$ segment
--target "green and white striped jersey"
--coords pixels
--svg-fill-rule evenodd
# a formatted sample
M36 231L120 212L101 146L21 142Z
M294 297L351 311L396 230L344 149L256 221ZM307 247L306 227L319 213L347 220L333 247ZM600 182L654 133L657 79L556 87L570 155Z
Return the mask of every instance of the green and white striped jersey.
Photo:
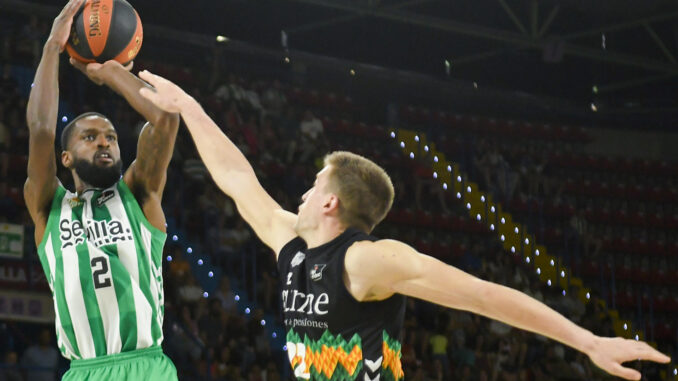
M60 185L54 196L44 236L38 248L39 257L53 295L57 341L63 356L69 359L86 359L160 345L163 339L162 328L164 313L163 285L161 268L163 246L167 236L148 222L132 192L122 179L110 188L86 190L80 195L70 192Z

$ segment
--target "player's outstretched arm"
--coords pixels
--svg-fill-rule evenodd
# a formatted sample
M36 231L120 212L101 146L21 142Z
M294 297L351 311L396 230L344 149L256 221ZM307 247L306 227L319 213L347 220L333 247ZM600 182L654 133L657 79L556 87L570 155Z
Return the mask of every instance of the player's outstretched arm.
M429 256L419 253L411 247L401 242L392 240L382 240L375 242L360 242L353 245L347 253L345 263L347 283L352 294L359 299L383 299L394 293L404 294L452 308L470 311L505 323L526 330L551 338L587 354L596 365L611 374L631 380L640 380L640 372L621 366L624 362L640 359L666 363L671 359L643 342L628 339L599 337L573 323L546 305L516 290L479 279Z
M70 32L73 16L82 4L83 0L70 0L55 19L49 36L44 46L42 56L36 72L28 102L26 114L29 131L29 153L27 173L27 179L24 186L24 196L28 210L36 226L35 233L36 243L40 243L43 236L48 214L48 209L58 184L54 151L54 144L56 133L59 91L58 87L59 57L64 48Z
M169 112L179 112L185 122L194 140L200 155L215 182L223 192L234 200L241 216L250 225L261 240L277 254L284 245L296 236L293 228L297 215L286 211L265 191L259 182L251 165L235 144L227 137L203 110L199 103L170 81L149 72L140 72L140 77L150 83L156 90L142 89L140 93L159 107Z
M123 66L116 61L108 61L102 64L96 63L84 64L71 58L70 63L97 84L107 86L126 99L129 104L148 121L142 130L138 143L136 160L131 164L124 176L125 182L137 196L147 218L154 226L163 231L165 230L165 218L161 206L161 200L166 181L166 173L173 151L179 124L179 114L167 112L159 108L138 93L141 88L151 88L148 84L130 72L133 63Z

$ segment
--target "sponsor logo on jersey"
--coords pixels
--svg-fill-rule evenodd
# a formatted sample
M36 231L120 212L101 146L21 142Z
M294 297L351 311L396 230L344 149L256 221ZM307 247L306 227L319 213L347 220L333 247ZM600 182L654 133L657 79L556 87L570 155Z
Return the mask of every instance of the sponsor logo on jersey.
M132 233L130 228L125 228L120 220L115 219L98 221L96 220L86 220L84 223L78 220L63 219L59 221L60 238L62 243L61 249L84 243L86 239L97 247L113 244L123 241L133 240Z
M301 252L297 252L293 258L291 262L291 266L292 268L297 266L301 264L303 262L305 258L305 254Z
M316 281L318 281L322 279L322 273L325 268L326 268L326 264L315 264L311 270L310 272L310 276L311 280Z
M82 200L77 197L74 197L69 199L68 200L69 205L71 208L75 208L83 204L83 200Z
M101 206L102 205L107 201L111 199L115 196L115 192L114 191L109 189L109 190L102 191L104 192L97 198L96 202L97 206Z
M306 294L297 290L294 289L290 290L282 290L282 299L284 312L290 312L305 313L308 315L326 315L328 311L327 307L331 301L327 293L322 293L316 296L315 294L311 293Z

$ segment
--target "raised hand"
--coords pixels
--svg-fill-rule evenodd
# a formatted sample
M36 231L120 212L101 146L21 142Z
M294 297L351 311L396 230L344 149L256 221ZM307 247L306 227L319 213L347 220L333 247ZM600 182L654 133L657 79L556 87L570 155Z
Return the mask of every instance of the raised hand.
M128 63L126 66L122 66L119 62L112 60L107 61L103 64L97 63L90 63L86 64L76 60L73 58L69 59L70 64L87 76L91 80L98 85L104 84L108 74L116 69L123 69L129 71L133 68L133 62Z
M620 365L625 362L639 360L647 360L662 363L668 363L671 359L644 342L618 337L613 338L597 337L591 349L587 353L591 360L600 368L613 375L630 380L641 380L641 375L638 371Z
M145 88L140 89L140 94L162 110L173 113L180 113L182 105L185 101L191 99L189 95L185 93L182 89L170 81L164 78L145 70L139 73L139 77L149 83L155 89Z
M58 45L60 53L64 50L66 42L67 42L71 32L71 28L74 16L86 0L70 0L55 19L49 36L48 41L52 41Z

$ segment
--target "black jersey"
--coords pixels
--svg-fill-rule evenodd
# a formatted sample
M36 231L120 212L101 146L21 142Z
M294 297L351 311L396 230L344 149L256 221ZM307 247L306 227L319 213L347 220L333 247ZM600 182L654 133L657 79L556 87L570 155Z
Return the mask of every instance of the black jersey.
M397 294L383 301L359 302L348 291L343 281L344 259L348 248L355 242L377 239L356 229L349 228L335 239L316 248L309 249L303 240L297 237L283 247L277 260L282 282L282 303L289 360L297 380L332 380L387 381L402 380L400 331L403 325L405 309L405 297Z

